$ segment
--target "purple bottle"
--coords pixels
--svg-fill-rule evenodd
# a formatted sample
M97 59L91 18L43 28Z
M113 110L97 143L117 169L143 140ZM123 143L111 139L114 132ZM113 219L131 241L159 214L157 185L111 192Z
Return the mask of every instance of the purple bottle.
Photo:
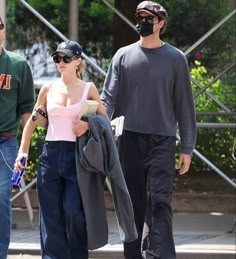
M13 175L11 179L12 184L18 186L19 186L20 182L25 170L25 166L27 159L27 154L23 154L23 157L21 159L21 161L20 161L23 167L23 168L20 169L20 171L15 171L14 169Z

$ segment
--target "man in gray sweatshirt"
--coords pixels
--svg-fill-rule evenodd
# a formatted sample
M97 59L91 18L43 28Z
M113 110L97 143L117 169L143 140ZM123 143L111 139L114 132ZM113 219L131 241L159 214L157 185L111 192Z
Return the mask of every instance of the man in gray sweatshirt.
M118 50L111 61L105 81L101 97L106 107L108 116L112 119L121 115L125 116L123 135L118 138L118 146L121 164L133 205L136 225L139 237L136 241L129 243L124 243L124 255L126 259L139 259L143 258L150 259L176 259L172 227L172 213L171 206L173 183L177 167L179 175L185 174L189 169L191 161L191 155L196 143L196 126L195 111L187 61L185 56L180 50L161 40L160 35L165 31L168 17L167 11L160 5L151 1L143 1L138 5L136 10L137 30L140 35L139 41ZM177 165L175 165L176 139L177 125L178 127L181 141L180 146L180 155Z

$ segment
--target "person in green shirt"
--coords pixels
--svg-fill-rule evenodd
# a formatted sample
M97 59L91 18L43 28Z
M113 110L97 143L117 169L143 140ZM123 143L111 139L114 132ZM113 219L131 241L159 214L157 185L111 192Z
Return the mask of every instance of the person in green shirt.
M11 185L12 170L17 154L18 149L17 134L20 124L24 127L33 110L35 99L35 92L31 70L25 58L3 48L2 46L5 36L5 24L0 16L0 234L0 259L6 259L10 240L11 220L11 201L12 183Z

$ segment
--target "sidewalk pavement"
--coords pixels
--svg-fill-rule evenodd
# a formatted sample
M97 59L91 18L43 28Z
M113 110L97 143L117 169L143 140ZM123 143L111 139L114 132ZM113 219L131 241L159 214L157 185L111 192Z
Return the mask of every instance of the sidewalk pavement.
M211 213L212 214L192 213L174 213L173 220L173 226L177 255L177 259L235 259L236 252L235 240L235 228L231 231L235 222L235 215L231 214ZM33 210L34 219L31 223L26 209L13 209L13 227L10 245L9 254L17 254L21 253L34 254L40 254L38 222L38 210ZM114 211L107 211L107 215L109 227L109 242L106 246L90 252L90 258L108 259L113 258L123 258L122 255L123 247L119 235Z

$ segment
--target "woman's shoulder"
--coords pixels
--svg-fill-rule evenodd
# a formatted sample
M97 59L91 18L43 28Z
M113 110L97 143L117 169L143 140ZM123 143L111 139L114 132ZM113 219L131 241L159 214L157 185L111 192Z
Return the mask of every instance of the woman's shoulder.
M85 82L85 90L87 90L88 95L88 99L92 98L92 96L96 95L97 97L98 91L98 90L95 84L93 83L95 82Z
M51 82L48 82L42 85L40 90L40 94L45 95L47 94L49 90L55 82L55 81Z
M94 82L90 81L82 81L83 88L88 88L86 89L95 88L97 87L95 85Z
M49 84L43 84L40 89L40 93L45 93L49 88Z
M60 79L56 79L58 80L51 81L46 83L42 85L41 89L43 92L48 91L51 87L60 83Z

